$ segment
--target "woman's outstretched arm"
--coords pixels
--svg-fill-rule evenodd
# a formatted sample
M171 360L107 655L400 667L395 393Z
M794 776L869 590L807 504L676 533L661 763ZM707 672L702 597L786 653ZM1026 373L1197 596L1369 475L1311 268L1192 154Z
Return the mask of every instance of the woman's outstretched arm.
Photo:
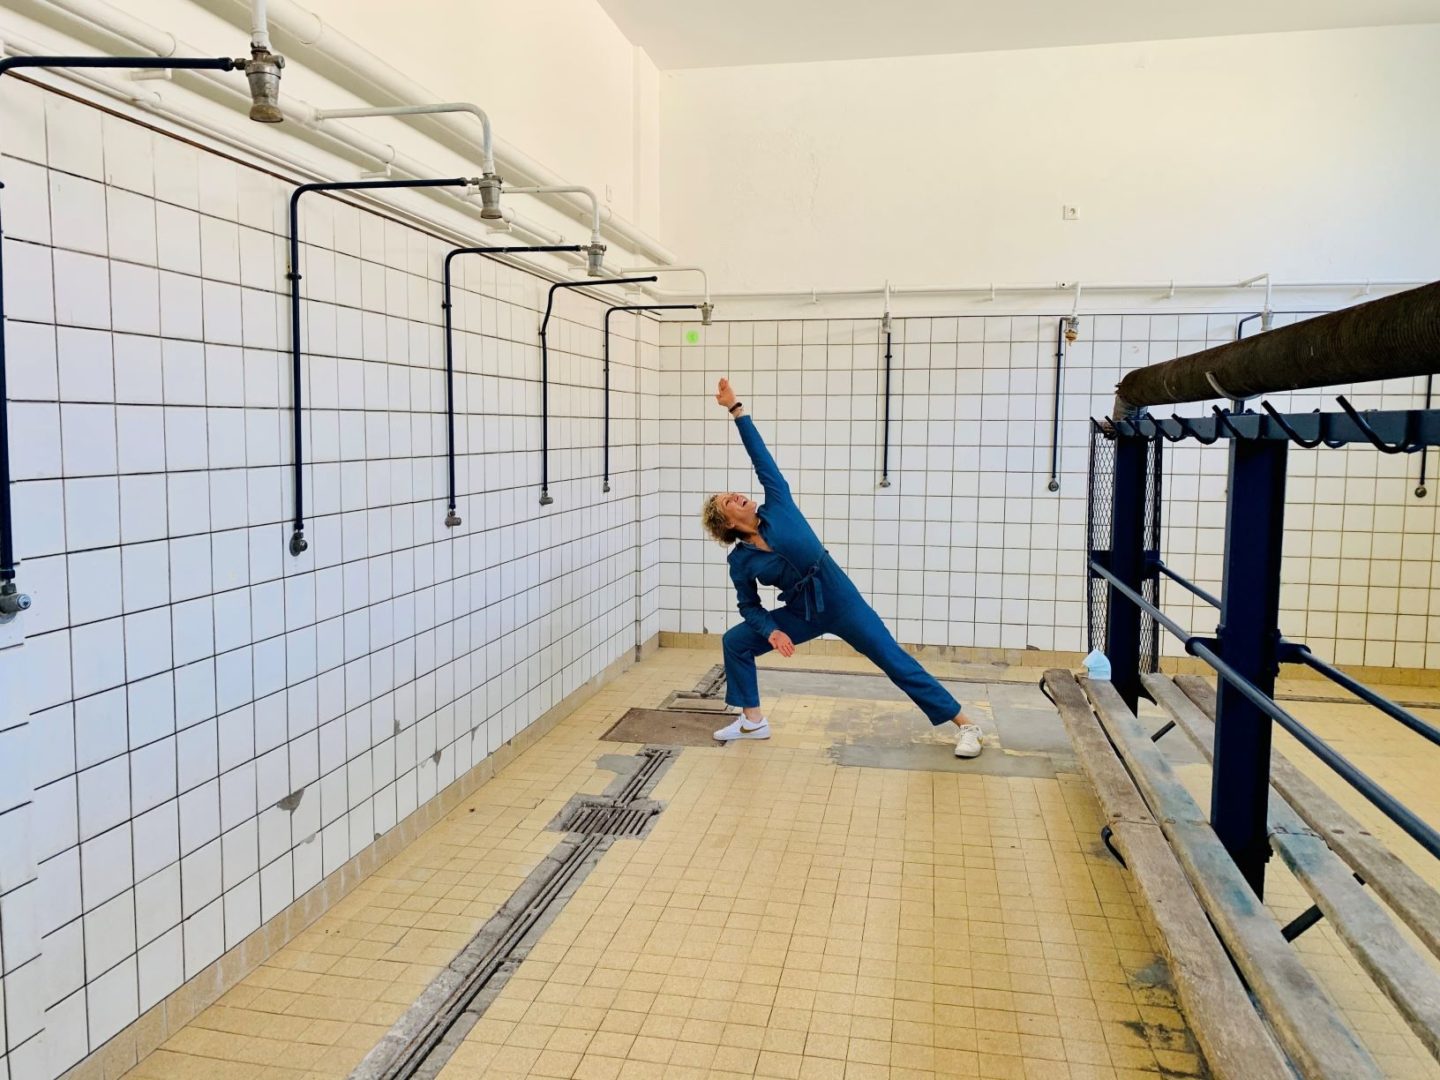
M762 604L755 579L742 577L732 566L731 573L732 581L736 589L738 610L747 623L764 638L768 640L778 631L778 625L773 616Z
M749 455L757 476L768 499L789 501L791 497L789 486L751 419L737 400L733 389L727 379L721 378L715 400L734 416L743 444Z

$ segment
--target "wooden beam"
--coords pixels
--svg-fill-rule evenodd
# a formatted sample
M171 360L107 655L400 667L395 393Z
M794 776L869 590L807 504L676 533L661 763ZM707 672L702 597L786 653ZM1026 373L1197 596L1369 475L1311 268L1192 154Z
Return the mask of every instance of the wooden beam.
M1294 1073L1255 1008L1169 845L1099 724L1073 674L1059 669L1046 672L1045 685L1056 704L1083 768L1093 783L1117 845L1143 898L1176 986L1181 1008L1216 1080L1294 1080Z
M1278 751L1272 752L1272 785L1310 827L1325 838L1332 849L1372 888L1435 956L1440 957L1440 893L1393 853L1380 840ZM1215 690L1202 676L1182 675L1174 679L1175 685L1197 705L1212 725L1215 713Z
M1269 798L1269 829L1271 845L1309 893L1344 942L1433 1055L1440 1059L1440 975L1403 937L1392 920L1328 846L1324 837L1312 831L1273 786ZM1164 675L1144 675L1142 682L1154 699L1189 734L1208 761L1213 758L1214 728L1199 706Z
M1303 1077L1330 1080L1379 1080L1383 1073L1340 1015L1339 1009L1307 969L1273 917L1258 898L1163 755L1108 682L1091 681L1086 688L1098 716L1163 829L1190 882L1284 1047Z

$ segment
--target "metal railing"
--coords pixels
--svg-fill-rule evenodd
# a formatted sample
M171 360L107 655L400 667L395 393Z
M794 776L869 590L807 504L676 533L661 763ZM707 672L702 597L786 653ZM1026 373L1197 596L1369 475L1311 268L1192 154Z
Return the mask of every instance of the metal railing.
M1275 701L1275 681L1282 663L1303 664L1434 744L1440 745L1440 729L1317 656L1306 645L1283 638L1278 627L1281 553L1287 452L1292 443L1306 448L1369 445L1389 454L1411 452L1440 444L1440 409L1361 412L1341 396L1340 411L1285 415L1265 403L1264 412L1213 410L1208 417L1158 419L1147 416L1093 424L1093 435L1113 445L1112 475L1091 480L1110 499L1108 550L1097 551L1095 535L1088 538L1087 577L1104 591L1104 649L1110 659L1114 686L1133 711L1142 693L1140 675L1150 666L1139 642L1142 620L1176 637L1187 653L1206 662L1218 676L1211 810L1211 825L1259 896L1263 895L1264 869L1269 855L1268 810L1272 724L1278 724L1430 854L1440 858L1440 832ZM1159 457L1146 451L1158 441L1211 443L1228 439L1229 475L1222 588L1220 598L1168 567L1161 558L1158 528L1151 525L1142 496ZM1157 597L1161 577L1175 583L1220 612L1215 637L1196 635L1162 610Z

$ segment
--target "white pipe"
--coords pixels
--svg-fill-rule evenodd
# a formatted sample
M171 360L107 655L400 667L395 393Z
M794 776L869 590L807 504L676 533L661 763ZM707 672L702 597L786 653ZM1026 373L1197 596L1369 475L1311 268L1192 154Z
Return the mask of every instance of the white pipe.
M622 272L627 275L634 274L644 274L668 272L690 272L700 274L702 280L703 300L707 304L711 299L707 273L704 269L698 266L662 265L631 267Z
M292 37L299 49L291 52L291 60L308 60L312 68L322 67L315 60L327 61L325 75L357 95L398 101L409 105L432 101L437 96L327 24L319 16L290 0L271 0L268 18L276 30ZM587 210L575 187L540 163L500 140L495 150L500 172L522 183L554 189L557 201L572 214ZM636 227L607 212L600 216L608 231L630 249L658 263L675 263L674 254ZM473 157L478 148L472 130L444 115L429 119L442 130L450 147ZM233 20L247 0L196 0L199 5Z
M986 283L982 284L892 285L889 290L894 294L917 295L1024 293L1065 293L1070 287L1057 283ZM1242 281L1189 283L1165 281L1161 282L1109 283L1094 283L1083 285L1088 292L1219 292L1243 290L1254 286L1255 282ZM722 291L715 294L721 298L733 300L856 298L883 294L884 289L875 287L750 291ZM1316 281L1273 282L1273 289L1290 290L1311 290L1361 288L1404 289L1429 284L1431 279L1412 280Z
M593 190L587 187L575 185L531 185L529 186L508 186L504 189L507 194L527 194L531 195L552 194L578 194L590 203L591 242L597 244L602 242L601 231L602 209L598 199Z
M496 171L493 149L493 133L491 121L487 113L473 103L463 102L449 102L424 105L385 106L314 110L314 119L317 123L332 119L342 119L392 116L396 117L461 112L475 116L482 124L482 172L487 175L494 175Z
M398 153L391 144L375 140L346 125L326 124L323 128L316 121L316 107L287 93L279 102L286 119L297 122L291 133L305 137L315 136L369 158L408 178L423 178L438 175L434 168ZM46 0L52 6L158 55L206 55L201 51L117 9L102 0ZM175 83L208 83L212 95L243 112L248 112L252 98L232 74L208 70L176 71ZM505 219L514 227L552 244L564 242L553 232L516 214L507 214ZM473 216L478 216L469 203L459 200L446 189L422 189L425 194ZM274 140L251 144L268 151ZM134 95L119 95L130 101ZM205 125L198 125L197 130L206 131ZM185 113L170 109L183 118Z
M251 39L252 50L269 52L271 48L268 31L267 8L266 0L252 0Z

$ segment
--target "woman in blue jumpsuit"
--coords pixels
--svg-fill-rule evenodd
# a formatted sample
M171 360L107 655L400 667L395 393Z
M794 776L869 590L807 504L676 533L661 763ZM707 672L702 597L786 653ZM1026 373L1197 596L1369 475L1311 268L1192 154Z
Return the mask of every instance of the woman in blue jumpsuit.
M963 715L961 705L896 641L847 575L826 550L793 499L787 483L750 418L725 379L720 380L716 399L733 417L765 495L761 506L737 492L715 494L708 499L701 519L716 540L732 546L727 560L744 622L730 629L723 638L728 704L744 710L734 723L714 733L719 741L769 738L771 728L761 711L755 659L773 649L788 657L797 646L828 632L839 637L877 665L937 726L954 722L959 727L956 756L973 757L980 753L980 730ZM757 584L778 586L783 606L771 611L761 605Z

